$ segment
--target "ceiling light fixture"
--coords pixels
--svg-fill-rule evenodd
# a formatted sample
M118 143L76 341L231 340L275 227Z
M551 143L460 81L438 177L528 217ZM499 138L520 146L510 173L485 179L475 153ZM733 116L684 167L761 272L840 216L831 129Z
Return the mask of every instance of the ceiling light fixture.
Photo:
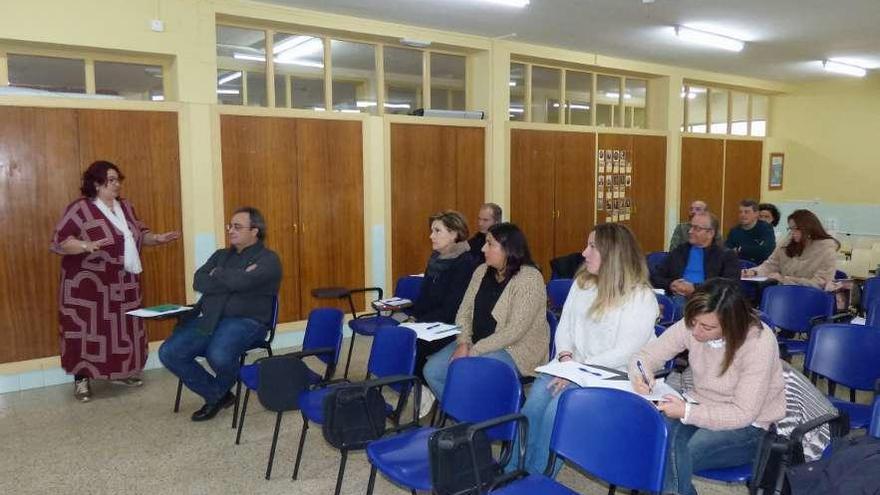
M740 52L744 47L746 42L734 38L682 26L675 26L675 35L681 40L731 51Z
M515 87L517 86L517 82L515 81L509 81L509 86L511 87Z
M529 5L530 0L483 0L483 1L511 7L523 8Z
M825 60L823 63L823 68L827 71L835 73L858 77L865 77L867 71L865 68L850 64L829 60Z
M238 71L240 72L235 72L226 76L223 77L218 80L218 85L222 85L230 82L234 80L238 79L242 77L242 72Z
M240 94L240 90L236 89L217 89L216 92L218 94L225 94L236 95Z
M418 48L426 48L430 46L432 42L427 40L422 40L411 38L400 38L400 43L407 46Z

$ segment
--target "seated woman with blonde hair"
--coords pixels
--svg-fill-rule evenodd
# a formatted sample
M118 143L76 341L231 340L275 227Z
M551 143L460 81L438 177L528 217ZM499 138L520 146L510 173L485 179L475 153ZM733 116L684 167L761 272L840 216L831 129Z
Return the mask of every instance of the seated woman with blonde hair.
M576 362L625 370L631 356L654 337L654 323L658 314L658 303L649 283L645 259L632 232L625 225L613 223L597 225L590 233L583 254L585 261L579 269L565 302L556 334L556 359L561 362L572 360ZM526 449L525 468L531 474L544 473L549 457L549 445L561 392L577 385L563 378L540 374L531 387L522 412L529 420L528 444ZM557 473L563 463L560 459L555 467ZM514 468L515 459L507 469Z

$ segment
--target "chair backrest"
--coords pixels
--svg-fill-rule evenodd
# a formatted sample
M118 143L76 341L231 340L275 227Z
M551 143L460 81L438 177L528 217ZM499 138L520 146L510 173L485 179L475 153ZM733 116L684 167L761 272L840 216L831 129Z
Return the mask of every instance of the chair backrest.
M666 328L666 327L660 324L655 324L654 329L655 327L655 336L659 337L665 332Z
M875 327L880 328L880 298L873 300L867 308L866 315L866 325Z
M773 321L776 326L786 330L801 332L809 332L812 325L810 320L816 317L829 317L833 314L835 303L833 294L812 287L789 285L779 285L764 288L760 309Z
M762 322L768 326L771 330L775 329L776 326L773 321L768 314L760 310L758 310L759 317Z
M412 375L415 367L416 351L416 333L411 329L399 326L380 326L374 336L367 367L369 373L378 378L395 375Z
M663 294L655 293L656 300L661 311L659 324L667 327L673 324L680 318L677 307L671 298Z
M336 351L331 355L324 354L316 356L326 364L335 366L338 361L341 347L343 312L336 308L318 308L312 310L309 314L302 349L307 350L330 347Z
M622 486L635 490L658 492L662 490L667 448L667 430L665 421L655 406L635 394L614 389L594 388L567 389L560 398L550 444L551 451L611 484Z
M749 260L743 259L739 259L739 267L741 270L754 268L758 265L757 264Z
M876 397L874 401L873 409L871 418L871 422L869 427L868 434L876 438L880 438L880 397Z
M261 359L258 366L259 382L257 393L260 403L268 410L276 412L294 410L299 409L298 399L301 392L309 386L309 370L305 363L299 358L285 355Z
M522 389L517 372L508 364L495 359L484 357L471 357L455 359L449 367L441 404L444 412L459 422L477 423L490 419L518 412L522 395ZM509 441L514 438L516 427L515 422L509 422L487 430L489 439Z
M546 318L548 323L550 335L549 350L549 358L552 359L555 357L555 335L558 324L558 320L553 312L548 310L546 313Z
M394 291L394 296L415 301L419 298L421 287L425 277L413 276L403 276L398 279Z
M646 259L647 267L650 273L654 273L658 266L662 264L666 259L670 253L663 251L659 251L657 252L653 252L646 255Z
M880 378L880 329L861 325L843 324L824 324L816 327L812 332L805 359L805 368L824 376L833 381L848 387L860 390L872 390L876 381Z
M268 347L274 340L275 333L278 320L279 312L279 299L278 294L275 294L273 301L273 311L272 316L271 323L269 327L269 331L265 342Z
M876 276L866 280L864 283L861 299L862 310L867 310L873 301L880 299L880 276Z
M551 279L547 284L547 293L551 308L561 311L571 287L574 279L566 278Z

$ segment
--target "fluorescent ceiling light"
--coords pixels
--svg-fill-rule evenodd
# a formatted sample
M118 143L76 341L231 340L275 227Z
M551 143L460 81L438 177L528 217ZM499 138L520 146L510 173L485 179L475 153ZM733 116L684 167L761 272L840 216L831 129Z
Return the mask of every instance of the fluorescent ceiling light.
M524 109L522 108L518 108L513 107L509 108L509 110L510 113L524 113Z
M397 109L407 109L411 108L410 104L402 103L384 103L384 107L386 108Z
M605 96L609 98L618 99L620 98L620 94L616 92L607 92L606 91ZM632 95L630 94L624 94L624 99L632 99Z
M374 101L356 101L356 106L359 108L365 108L374 107L378 104Z
M219 94L225 94L236 95L240 94L240 90L236 89L217 89L216 93Z
M850 64L828 60L824 60L823 65L824 69L830 72L847 75L858 77L864 77L868 71L865 68Z
M692 91L685 93L683 90L680 95L682 99L683 99L686 95L688 99L695 99L697 96L697 92L696 92L692 90Z
M230 82L234 80L238 79L242 77L242 73L240 70L239 72L235 72L226 76L223 77L218 80L218 85L222 85Z
M327 110L323 107L313 107L312 110L317 111L325 111Z
M725 36L682 26L676 26L675 31L676 35L679 39L693 43L704 45L731 51L739 52L744 48L745 42L740 40Z
M233 59L254 61L265 62L265 57L261 55L253 55L235 52L233 55Z
M573 104L568 104L569 108L577 110L590 110L590 105Z
M358 110L354 109L342 109L337 111L344 113L362 113Z
M512 87L516 87L517 85L516 81L509 81L509 86Z
M528 6L531 0L482 0L489 3L493 3L506 6L522 8Z
M273 54L277 55L285 51L299 46L315 38L308 36L299 35L290 37L278 43L273 46Z
M151 98L152 101L164 101L165 99L163 95L152 95Z
M324 64L320 62L316 62L307 60L282 60L278 58L274 58L275 62L280 65L296 65L305 67L320 68L324 68Z

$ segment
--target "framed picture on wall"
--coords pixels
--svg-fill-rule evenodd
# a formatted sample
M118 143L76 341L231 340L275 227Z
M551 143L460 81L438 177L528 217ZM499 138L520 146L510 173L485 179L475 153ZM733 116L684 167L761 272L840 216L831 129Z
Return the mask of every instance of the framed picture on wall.
M781 190L783 185L784 159L784 153L771 153L770 155L768 181L768 189L773 190Z

